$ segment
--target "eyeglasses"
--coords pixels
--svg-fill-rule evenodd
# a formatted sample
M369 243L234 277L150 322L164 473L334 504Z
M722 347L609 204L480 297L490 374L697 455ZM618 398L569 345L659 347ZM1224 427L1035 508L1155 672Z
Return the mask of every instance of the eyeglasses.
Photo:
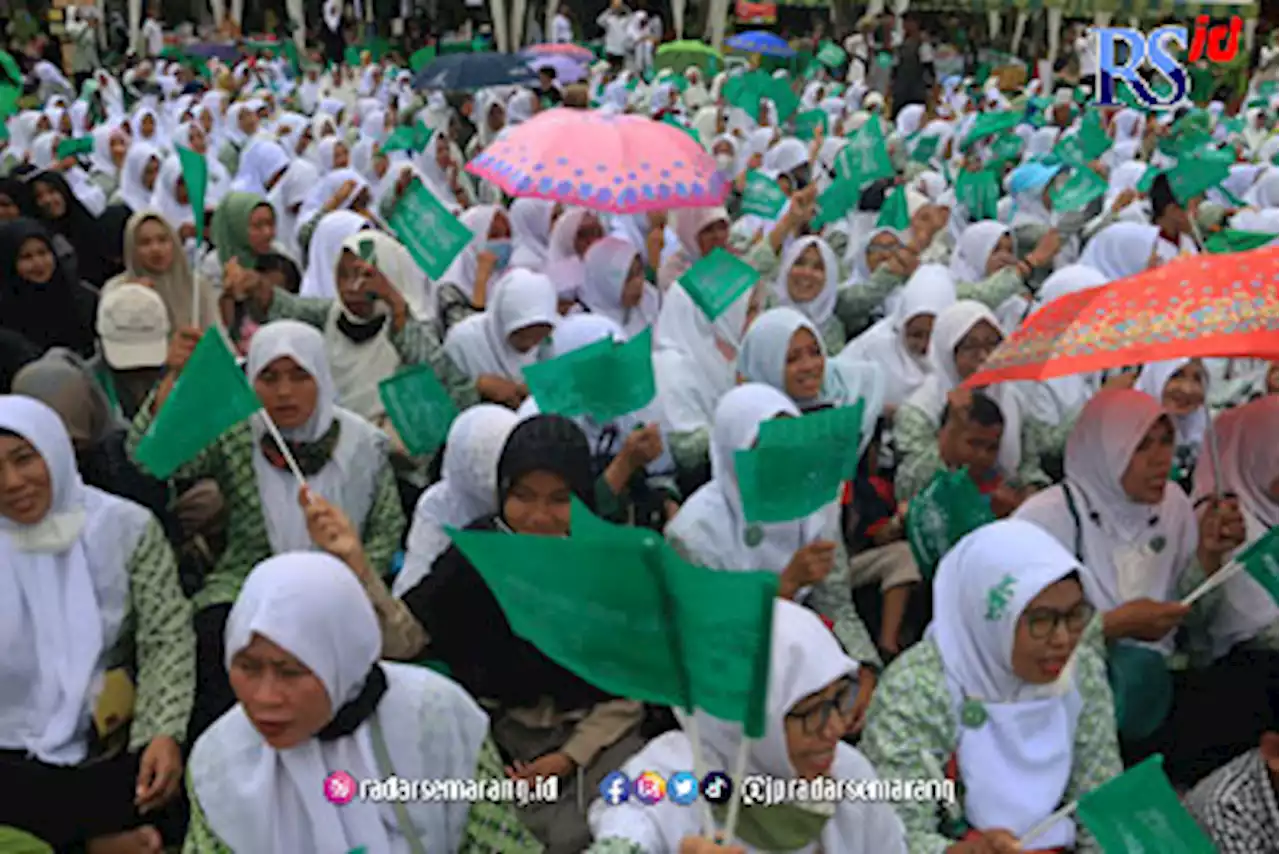
M973 341L966 341L960 344L956 349L956 353L965 353L969 354L982 353L990 353L996 349L1000 344L1003 339L996 338Z
M833 697L824 699L802 712L790 712L784 717L788 719L799 720L804 734L812 736L818 735L826 729L832 714L837 714L842 718L847 718L851 715L856 699L856 693L854 683L846 678Z
M1094 606L1086 602L1082 602L1067 611L1062 611L1046 608L1037 608L1026 611L1023 616L1029 634L1033 639L1042 640L1051 636L1059 624L1064 625L1070 634L1079 634L1084 630L1096 612Z

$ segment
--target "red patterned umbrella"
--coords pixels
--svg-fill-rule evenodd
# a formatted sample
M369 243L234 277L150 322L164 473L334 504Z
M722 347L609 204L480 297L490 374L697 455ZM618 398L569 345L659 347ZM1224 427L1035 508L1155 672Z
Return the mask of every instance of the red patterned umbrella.
M1277 298L1280 265L1274 246L1243 253L1190 256L1128 278L1063 296L1037 311L993 352L980 371L966 380L966 387L979 387L1010 380L1037 380L1175 358L1198 357L1252 357L1273 360L1280 358Z
M590 62L595 59L595 54L588 48L572 43L543 43L524 48L520 53L530 56L565 56L583 62Z

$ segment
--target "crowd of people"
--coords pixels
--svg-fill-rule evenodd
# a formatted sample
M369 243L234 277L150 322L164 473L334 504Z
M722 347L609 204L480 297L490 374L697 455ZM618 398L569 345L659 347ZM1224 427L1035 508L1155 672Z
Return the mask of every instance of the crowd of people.
M982 854L1020 850L1099 852L1090 830L1069 815L1017 842L1062 806L1155 754L1220 852L1270 851L1277 837L1277 603L1245 572L1186 606L1181 600L1278 524L1278 363L1259 359L1185 358L1043 380L965 387L1003 340L1052 301L1205 252L1216 235L1280 243L1280 144L1274 62L1256 69L1245 98L1165 111L1095 107L1092 92L1047 79L1002 92L998 77L950 76L926 87L908 17L896 66L851 57L835 71L773 72L822 124L801 133L769 98L750 111L728 97L729 73L653 71L648 49L589 66L582 83L416 92L410 70L364 55L360 67L268 55L230 65L144 60L121 72L87 67L75 86L54 67L32 72L0 147L0 760L0 850L119 852L423 852ZM732 839L707 838L697 808L602 800L605 775L731 768L741 728L602 691L515 633L482 575L450 540L449 528L566 537L575 500L605 520L658 532L689 562L720 571L764 570L778 575L763 737L750 743L746 772L789 778L953 778L959 801L742 807ZM547 108L646 116L684 127L706 150L729 188L721 204L621 215L505 193L462 167ZM856 476L816 513L787 523L748 523L735 464L766 422L862 402L864 421ZM262 406L161 478L139 463L138 446L163 414L206 332L228 344ZM542 413L523 372L606 339L625 342L651 332L654 399L610 421ZM560 779L555 803L333 803L323 784L338 769L360 778ZM922 566L905 533L910 503L938 477L965 471L996 519L955 542L936 566ZM414 455L378 386L418 365L432 372L459 412L438 452ZM389 224L404 196L420 184L473 234L442 275L430 279ZM721 249L749 264L758 278L712 320L682 282L693 265ZM893 172L862 183L847 213L823 210L847 145L874 131ZM1188 194L1178 176L1189 159L1166 144L1190 125L1232 160L1226 180ZM1089 126L1105 130L1107 151L1085 164L1054 157ZM1106 190L1076 208L1061 203L1063 185L1087 170ZM980 210L962 182L994 170L999 203ZM786 201L771 217L752 198L762 176ZM204 163L203 211L193 204L187 151ZM423 146L388 145L398 130L427 129ZM1016 117L996 131L973 133L998 114Z

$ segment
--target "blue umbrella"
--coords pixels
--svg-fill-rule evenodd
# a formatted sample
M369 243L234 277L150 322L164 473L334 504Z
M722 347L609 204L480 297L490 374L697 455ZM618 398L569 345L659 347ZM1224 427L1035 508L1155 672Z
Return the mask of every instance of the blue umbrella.
M452 91L459 90L474 90L494 86L535 83L538 77L524 58L517 55L489 52L452 54L438 58L422 68L413 76L412 88Z
M741 33L729 38L725 43L730 47L742 51L783 58L793 57L796 53L784 39L773 33L761 30Z

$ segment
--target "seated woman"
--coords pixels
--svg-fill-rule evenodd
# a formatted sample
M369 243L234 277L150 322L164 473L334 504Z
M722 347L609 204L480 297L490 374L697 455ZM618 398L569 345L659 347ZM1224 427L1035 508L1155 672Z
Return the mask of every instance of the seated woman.
M430 638L428 653L448 666L452 676L491 712L493 737L513 777L561 776L559 802L533 806L521 813L526 824L553 852L582 852L590 838L585 818L577 808L578 797L595 792L601 780L643 745L636 731L643 713L640 703L611 697L548 659L534 646L514 634L485 581L457 548L452 546L436 562L430 575L402 597ZM470 529L550 536L568 536L572 497L594 509L595 488L586 438L572 422L559 416L539 415L520 423L508 438L497 469L499 513L471 524Z
M334 405L335 393L319 331L295 321L278 321L263 327L254 337L247 364L248 379L297 460L311 490L338 504L360 529L370 563L377 570L367 579L381 607L393 601L378 578L399 546L405 523L383 434L363 419ZM256 414L226 431L205 450L173 473L179 480L215 479L227 506L227 546L193 600L196 629L200 644L197 698L191 729L196 736L234 703L224 664L222 637L226 617L245 577L254 565L275 553L311 547L302 512L294 498L298 485L275 441L269 436L262 418ZM174 336L166 376L131 425L128 446L131 454L167 399L194 346L197 334L188 328Z
M1085 565L1082 581L1089 600L1102 614L1088 635L1091 646L1108 640L1107 658L1120 692L1116 698L1126 758L1136 761L1159 749L1165 754L1167 771L1175 781L1195 782L1199 756L1225 735L1212 723L1200 721L1194 697L1213 678L1208 670L1185 669L1185 659L1175 658L1175 629L1186 623L1193 629L1207 624L1216 610L1221 591L1202 597L1190 608L1179 601L1220 568L1244 537L1244 523L1233 503L1221 500L1206 510L1198 525L1187 494L1167 480L1173 457L1174 430L1170 418L1154 398L1133 390L1103 389L1084 407L1068 441L1065 457L1065 482L1032 497L1018 509L1015 517L1040 525Z
M963 538L944 556L934 580L935 614L924 639L901 655L885 671L870 710L861 749L885 778L933 778L945 772L962 793L958 810L937 802L897 802L911 851L960 853L1017 850L1017 839L1050 816L1058 808L1121 773L1112 698L1101 656L1080 639L1094 612L1081 581L1087 571L1051 536L1028 521L991 522ZM1070 818L1064 818L1030 841L1025 850L1098 852L1092 838Z
M783 253L773 291L780 305L793 307L806 317L821 332L820 337L828 352L840 352L848 340L844 326L835 311L840 273L838 259L828 243L820 237L807 236L795 240Z
M800 417L795 404L775 388L749 382L726 394L717 408L711 449L713 478L690 497L666 529L667 540L690 561L709 568L727 570L767 570L781 575L779 597L803 603L832 622L832 630L850 656L867 666L859 675L859 696L854 718L854 728L860 727L874 686L875 671L881 663L875 646L852 603L849 564L843 546L836 498L809 517L791 522L749 525L744 517L734 461L736 452L753 447L761 424L776 417Z
M750 742L746 774L810 780L822 776L843 780L877 780L876 770L859 751L841 740L853 718L858 664L845 656L831 634L815 615L789 602L775 599L764 737ZM905 854L907 850L902 823L888 804L849 800L826 812L791 804L768 807L745 805L739 815L735 842L751 846L750 851L821 851L845 854ZM699 834L699 809L664 801L650 807L631 799L615 806L595 800L588 813L594 839L588 854L685 854L684 841ZM621 768L632 780L651 770L664 777L696 767L695 749L685 731L673 731L656 738ZM713 768L733 768L742 736L739 727L698 713L703 758ZM722 824L724 807L711 807Z
M99 217L95 217L75 195L62 173L50 170L39 173L30 179L31 194L34 210L24 211L25 215L37 218L48 230L52 237L53 248L60 264L74 281L82 280L97 288L120 269L114 262L109 230L102 227Z
M343 785L353 788L365 780L388 778L502 780L502 763L489 737L486 715L457 685L425 668L379 662L382 643L377 618L351 569L333 556L311 552L287 552L258 564L246 579L226 624L226 661L237 703L200 737L192 751L187 785L192 813L184 850L190 854L229 854L233 852L406 851L452 852L478 850L521 853L541 851L510 807L484 802L371 802L346 790L344 799L335 795ZM326 502L316 501L323 509L311 515L312 524L327 529L326 547L351 555L360 551L358 531Z
M1149 395L1161 403L1172 420L1175 430L1175 454L1172 478L1186 489L1190 489L1191 479L1210 419L1205 403L1208 386L1208 377L1201 359L1177 359L1144 364L1132 388Z
M206 287L219 294L219 308L224 325L242 353L247 351L253 332L266 318L253 316L252 307L243 302L251 286L244 281L252 278L260 259L266 254L282 251L276 240L276 217L273 207L265 197L252 193L230 192L222 199L215 211L209 231L214 247L206 253L198 266L197 275L203 279L202 289Z
M506 269L512 255L511 224L505 209L497 205L481 205L467 209L458 219L476 236L461 251L436 284L434 314L446 334L461 321L485 310L495 285ZM410 183L403 176L413 174L402 172L395 186L397 192L388 196L397 200Z
M0 225L0 258L4 259L0 268L0 326L24 338L42 352L51 347L64 347L85 358L91 357L95 349L94 324L97 308L97 294L91 287L73 278L58 257L50 232L33 219L21 218Z
M124 237L125 271L107 282L102 294L123 283L144 283L162 298L167 312L170 328L174 329L189 326L202 330L221 324L217 297L207 280L199 280L198 290L193 295L193 276L182 242L170 224L158 212L144 209L133 214L127 224Z
M960 300L949 307L936 318L929 345L931 372L917 389L897 410L894 421L894 443L899 462L894 484L898 500L908 501L944 467L938 451L937 434L942 425L941 416L953 394L961 394L960 384L976 372L1002 339L997 320L988 308L972 300ZM1039 466L1036 422L1023 414L1023 404L1017 391L1002 384L987 389L988 395L1000 405L1004 426L998 461L999 470L1013 488L1028 490L1047 485L1048 479Z
M174 556L156 519L140 506L82 483L72 443L57 414L38 400L19 396L0 396L0 689L0 824L25 829L60 850L87 845L87 851L159 852L168 809L181 785L183 743L192 702L196 653L189 605L179 586Z
M607 236L595 242L587 251L583 263L583 282L579 297L582 305L590 313L603 316L615 322L627 338L634 337L655 324L659 315L662 300L657 288L646 280L645 266L641 254L629 240L614 236Z

